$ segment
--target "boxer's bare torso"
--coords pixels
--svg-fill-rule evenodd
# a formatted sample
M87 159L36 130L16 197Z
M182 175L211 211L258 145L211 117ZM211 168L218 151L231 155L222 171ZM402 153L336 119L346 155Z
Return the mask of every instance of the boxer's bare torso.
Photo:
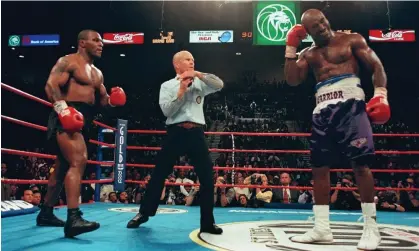
M302 51L296 64L308 64L313 71L315 75L317 82L323 81L335 76L343 74L358 74L359 68L358 62L353 51L353 47L358 41L360 36L356 34L350 34L335 32L335 36L330 41L328 45L321 47L314 45Z
M95 104L95 95L96 91L99 91L103 81L103 76L101 71L92 64L88 63L79 54L75 53L60 58L57 63L52 69L51 74L57 74L69 78L66 82L60 86L62 98L67 101L82 102L90 104Z

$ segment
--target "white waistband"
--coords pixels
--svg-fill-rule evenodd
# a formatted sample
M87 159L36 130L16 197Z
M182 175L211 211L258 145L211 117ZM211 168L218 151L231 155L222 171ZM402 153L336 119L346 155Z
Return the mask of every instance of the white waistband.
M346 78L339 81L335 83L321 87L316 93L315 98L316 96L316 106L314 110L313 109L313 114L320 113L320 110L326 107L331 104L335 104L339 102L343 102L350 99L365 100L365 94L360 84L360 79L356 77L349 77L351 78Z

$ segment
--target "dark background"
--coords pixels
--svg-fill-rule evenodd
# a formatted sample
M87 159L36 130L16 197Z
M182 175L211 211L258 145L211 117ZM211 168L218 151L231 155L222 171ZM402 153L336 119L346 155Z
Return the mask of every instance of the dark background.
M116 117L138 120L157 115L164 122L158 103L158 94L161 83L175 76L171 63L173 54L182 49L188 49L195 57L197 70L214 73L222 78L226 83L226 88L221 92L228 92L232 86L240 86L242 73L249 70L257 72L258 80L283 80L284 46L253 46L250 41L240 41L239 34L244 31L252 31L253 3L217 2L164 2L164 17L162 21L162 10L163 2L2 2L2 82L10 85L45 99L44 86L51 68L59 57L77 51L76 39L78 32L84 29L93 29L102 34L106 32L145 32L145 45L105 45L102 58L95 63L104 73L107 88L117 85L122 86L130 98L126 107L104 112L103 122L113 124ZM417 129L419 98L418 64L419 47L417 41L413 43L368 43L383 62L388 78L389 101L392 107L392 122L402 121ZM301 12L311 8L317 8L324 11L334 30L348 29L361 34L368 39L368 29L384 29L389 27L386 2L327 2L300 2ZM49 108L2 90L2 114L43 125L46 125ZM389 2L391 25L394 29L410 29L419 30L419 2ZM2 121L2 147L22 149L22 143L38 142L45 139L45 134L36 132ZM26 34L60 34L60 45L44 47L17 47L14 51L8 46L8 35L24 35ZM189 44L189 30L217 30L234 30L234 44ZM314 80L310 79L304 85L295 88L297 105L301 112L300 120L310 120L310 114L314 104L312 97ZM152 44L151 39L156 38L160 27L175 31L175 44ZM372 94L371 75L366 72L360 73L368 99ZM142 99L142 94L151 97ZM119 57L122 52L127 57ZM25 55L23 59L17 55Z

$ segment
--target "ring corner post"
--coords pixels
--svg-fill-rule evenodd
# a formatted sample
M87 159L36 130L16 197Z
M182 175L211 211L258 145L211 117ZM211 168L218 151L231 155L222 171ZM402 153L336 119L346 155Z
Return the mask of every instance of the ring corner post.
M126 166L126 162L127 154L126 156L127 142L127 129L128 121L126 120L118 119L117 124L117 129L115 133L115 152L114 156L115 160L114 171L114 191L121 192L125 190Z

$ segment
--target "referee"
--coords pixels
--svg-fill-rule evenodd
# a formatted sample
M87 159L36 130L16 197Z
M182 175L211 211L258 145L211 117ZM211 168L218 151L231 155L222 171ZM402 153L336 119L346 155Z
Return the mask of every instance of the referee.
M215 234L222 234L222 229L215 225L213 213L214 202L213 195L214 184L213 183L213 169L212 162L209 155L209 151L204 132L205 120L203 110L204 97L209 94L216 92L222 89L224 84L222 80L215 75L203 73L194 70L194 59L191 53L187 51L180 51L173 56L173 63L177 76L174 78L163 83L160 90L159 103L163 113L167 118L166 122L167 126L167 135L163 143L162 148L157 157L156 165L148 185L138 213L133 219L128 222L127 228L138 228L140 224L147 222L150 216L154 216L156 213L166 178L172 171L176 160L182 155L187 154L190 158L201 184L200 190L201 196L200 204L201 216L200 224L201 226L200 231Z

